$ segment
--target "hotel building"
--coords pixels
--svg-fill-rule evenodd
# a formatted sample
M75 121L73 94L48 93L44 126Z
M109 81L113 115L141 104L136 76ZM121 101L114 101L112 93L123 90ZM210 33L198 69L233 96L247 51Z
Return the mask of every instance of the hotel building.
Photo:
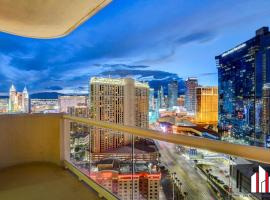
M270 82L270 33L268 27L263 27L256 31L256 36L245 42L227 51L216 57L218 68L219 103L219 126L222 131L230 131L235 138L244 138L253 141L253 139L263 139L262 128L262 107L263 85Z
M197 123L208 124L217 124L218 120L218 88L216 87L197 87L196 90L196 121Z
M90 81L90 118L97 120L105 121L120 124L145 128L148 128L149 122L148 116L149 108L149 88L148 84L138 82L130 78L118 79L93 77ZM97 153L104 152L108 150L117 148L130 143L131 139L129 135L119 132L97 128L93 128L92 133L93 133L91 143L92 152Z
M268 83L264 85L263 90L263 107L263 115L262 119L263 125L263 134L266 139L266 141L270 139L268 139L270 136L270 83ZM269 143L268 143L264 145L269 148Z
M12 85L9 92L9 102L8 111L12 113L21 113L19 112L25 113L29 113L29 95L27 90L26 87L24 88L23 92L17 92L15 87L16 86Z

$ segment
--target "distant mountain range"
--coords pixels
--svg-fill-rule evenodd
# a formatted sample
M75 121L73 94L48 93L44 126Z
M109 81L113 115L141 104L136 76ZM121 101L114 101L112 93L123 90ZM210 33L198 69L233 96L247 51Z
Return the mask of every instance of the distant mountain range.
M63 96L64 94L56 92L42 92L40 93L31 94L30 96L30 99L56 99L60 96Z

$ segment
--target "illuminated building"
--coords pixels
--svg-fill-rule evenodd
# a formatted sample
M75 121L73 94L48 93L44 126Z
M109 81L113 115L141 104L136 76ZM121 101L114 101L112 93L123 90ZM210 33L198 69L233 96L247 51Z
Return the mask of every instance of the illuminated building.
M68 113L68 107L79 106L87 106L87 96L77 96L73 95L75 96L59 96L58 100L59 106L59 112L62 113Z
M222 131L230 131L234 137L248 140L252 142L254 138L261 139L262 137L262 93L263 85L270 82L270 33L267 27L264 27L256 31L256 36L245 42L231 49L216 57L217 65L218 63L219 95L219 126Z
M178 90L178 82L176 81L172 81L172 82L168 84L168 102L169 108L172 108L173 106L177 106Z
M185 105L186 108L188 112L190 112L194 113L196 109L196 87L198 87L198 79L196 78L191 78L191 77L187 79L185 83L186 84Z
M73 107L68 107L68 112L67 110L68 114L69 114L74 116L88 118L89 116L89 107L87 106L71 106Z
M12 83L12 85L9 92L9 102L8 111L12 113L17 112L29 113L29 95L27 90L26 87L24 89L22 93L21 92L17 92L15 87Z
M160 186L161 174L155 170L152 170L148 168L147 164L135 164L134 169L134 175L132 172L132 168L130 164L123 164L116 161L112 159L102 161L97 165L100 171L91 173L90 177L98 183L119 196L120 199L125 200L135 199L138 200L158 200L159 198ZM117 164L120 167L116 167Z
M58 104L58 99L31 99L31 112L34 113L57 113L59 109Z
M270 83L268 83L264 85L263 90L263 121L263 129L264 139L265 137L267 141L270 136Z
M216 87L197 87L196 90L196 122L198 123L213 124L217 124L218 120L218 88Z
M149 123L153 123L156 122L157 118L158 120L158 115L156 113L156 103L154 95L154 90L155 89L151 88L149 90Z
M151 88L149 90L149 111L155 110L155 103L154 98L155 100L154 95L154 90L155 89Z
M185 103L185 95L180 95L178 99L177 98L178 104L179 106L184 107Z
M161 86L159 91L158 89L158 99L160 107L161 108L165 108L166 106L165 101L164 90L162 86Z
M4 99L0 99L0 113L7 113L8 111L8 104L9 100L6 98L2 98Z
M149 88L148 84L138 82L133 80L129 78L121 79L103 78L99 78L93 77L90 81L90 111L91 115L90 118L97 120L106 121L118 124L148 128L149 122L148 116L149 108ZM93 128L92 149L93 152L97 153L120 147L129 144L131 139L130 136L123 133L118 132L114 132L107 130L97 128Z

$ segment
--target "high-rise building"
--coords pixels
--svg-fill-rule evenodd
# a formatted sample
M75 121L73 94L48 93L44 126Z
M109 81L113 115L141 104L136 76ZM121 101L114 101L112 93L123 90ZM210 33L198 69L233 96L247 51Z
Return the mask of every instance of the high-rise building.
M178 101L178 105L182 107L184 107L185 103L185 95L180 95L177 101Z
M169 108L173 108L171 107L176 106L178 105L177 101L178 95L178 82L176 80L172 81L172 82L168 84L168 102Z
M266 83L268 84L264 84L263 91L263 109L263 132L264 138L268 139L270 136L270 83Z
M153 123L156 122L156 121L158 117L156 114L156 105L154 93L154 89L152 88L150 88L149 91L149 123Z
M234 136L237 138L244 138L253 141L254 138L258 139L262 137L262 93L263 85L270 82L270 33L267 26L256 31L256 36L245 42L215 57L218 65L219 93L219 126L222 131L227 130Z
M155 103L154 98L155 100L154 94L154 90L155 89L151 88L149 90L149 111L151 111L155 110Z
M165 98L163 86L161 86L159 91L158 89L158 95L160 108L166 108Z
M84 118L88 118L89 116L89 107L87 106L70 106L69 108L68 106L68 111L67 113L73 116L81 117Z
M218 88L216 87L197 87L196 90L196 121L197 123L210 124L217 124L218 120Z
M101 78L93 77L90 81L90 118L97 120L106 121L118 124L148 128L149 122L148 116L149 108L149 88L148 84L135 81L131 78L119 79L105 78ZM92 152L98 153L102 152L122 146L130 143L130 136L124 133L118 132L113 132L110 130L97 128L93 127L92 138Z
M24 88L23 92L17 92L15 87L12 83L12 85L9 92L9 102L8 111L11 112L18 112L29 113L29 95L27 90L26 87Z
M62 113L68 113L68 107L85 106L89 105L87 103L88 99L87 101L87 96L79 96L75 95L71 96L70 95L68 96L59 96L58 98L59 108L59 112Z
M185 84L186 84L185 102L185 106L187 110L188 111L194 113L196 109L196 87L198 87L198 79L194 77L190 77L186 80Z

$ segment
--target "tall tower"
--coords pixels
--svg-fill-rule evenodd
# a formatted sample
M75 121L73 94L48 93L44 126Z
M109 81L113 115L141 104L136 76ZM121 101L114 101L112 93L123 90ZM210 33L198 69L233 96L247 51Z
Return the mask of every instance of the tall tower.
M258 139L262 137L262 105L263 87L265 83L270 83L270 32L268 27L263 27L256 31L256 35L252 38L217 56L216 57L218 68L219 105L219 128L223 131L230 131L235 138L245 139L253 143L253 139Z
M197 87L196 90L196 121L197 123L210 124L217 124L218 120L218 88L216 87Z
M185 83L186 83L186 87L185 104L186 109L190 112L192 112L194 113L196 109L196 87L198 87L198 79L193 77L194 78L188 78Z
M148 84L137 82L129 78L122 79L104 78L99 78L93 77L90 81L90 108L91 114L90 118L97 120L106 121L118 124L148 128L149 121L148 117L149 105L149 88ZM111 149L117 148L130 143L130 135L123 133L106 129L101 129L93 126L91 142L92 152L96 153L105 152Z
M24 89L22 93L22 107L21 105L22 112L27 113L29 113L29 95L26 87L24 87Z
M161 86L159 92L158 90L158 95L160 106L160 108L165 108L166 107L165 100L164 91L163 86Z
M178 82L175 80L173 81L172 82L168 84L168 94L169 104L169 108L172 108L173 106L177 106L178 90Z
M8 111L11 112L16 112L18 102L16 89L14 85L12 84L9 91L9 102Z

